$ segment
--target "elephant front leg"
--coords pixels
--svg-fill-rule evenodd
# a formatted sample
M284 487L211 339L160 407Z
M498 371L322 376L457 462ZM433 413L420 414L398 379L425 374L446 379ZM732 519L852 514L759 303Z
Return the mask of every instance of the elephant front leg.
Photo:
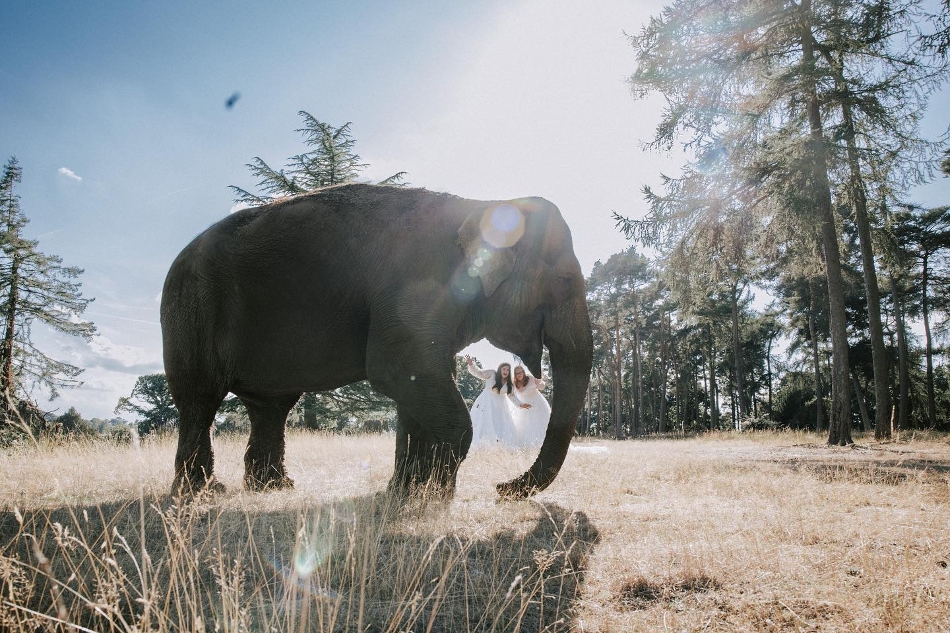
M253 491L270 489L293 488L293 480L287 476L284 463L285 449L285 428L287 415L300 396L262 401L258 400L250 401L242 398L248 411L251 425L251 432L245 455L245 467L244 484L246 489Z
M411 400L397 405L398 420L397 425L395 465L393 476L389 484L389 492L399 496L418 494L428 497L451 498L454 494L458 467L466 454L471 441L471 429L464 403L460 402L461 406L451 406L440 416L433 420L429 409L431 405L416 407L429 417L414 411L414 404ZM452 401L450 390L448 401Z
M397 406L396 442L394 472L388 486L390 493L400 496L407 496L411 488L412 482L412 469L409 452L409 434L407 426L408 422Z
M422 328L423 321L434 319L428 308L442 301L441 295L414 295L412 304L397 304L394 311L372 315L366 355L367 377L374 389L395 401L398 415L396 461L390 489L401 494L422 492L428 496L450 497L454 494L456 473L469 448L472 436L470 419L466 405L454 381L454 355L441 341L452 340L455 331L444 331L445 325L441 320Z

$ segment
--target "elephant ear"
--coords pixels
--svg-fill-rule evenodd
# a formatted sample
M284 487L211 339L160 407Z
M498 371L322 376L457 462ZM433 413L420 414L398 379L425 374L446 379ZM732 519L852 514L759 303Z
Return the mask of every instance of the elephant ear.
M496 206L474 212L469 215L459 229L457 242L464 254L467 271L470 276L480 278L486 296L491 296L497 288L512 272L515 262L514 246L524 234L525 217L522 211L512 204L501 204Z

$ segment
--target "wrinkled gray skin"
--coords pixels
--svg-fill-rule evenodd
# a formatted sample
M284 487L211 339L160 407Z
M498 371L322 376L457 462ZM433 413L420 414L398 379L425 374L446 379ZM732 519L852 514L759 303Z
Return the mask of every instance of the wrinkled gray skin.
M401 495L428 484L440 495L453 495L458 467L467 454L473 433L469 413L453 379L455 353L482 338L521 357L532 372L539 376L542 346L549 348L554 384L551 421L537 460L524 475L496 487L503 496L524 497L552 483L564 460L586 392L592 361L592 342L583 275L572 248L571 234L557 208L545 199L531 198L504 202L476 201L419 189L353 184L338 186L232 214L197 236L173 262L164 286L161 307L165 370L182 421L175 461L174 491L192 492L213 483L212 423L217 408L228 392L236 394L248 408L251 430L245 457L245 486L249 489L292 486L284 467L286 416L304 391L325 391L364 379L397 404L398 422L395 469L389 490Z

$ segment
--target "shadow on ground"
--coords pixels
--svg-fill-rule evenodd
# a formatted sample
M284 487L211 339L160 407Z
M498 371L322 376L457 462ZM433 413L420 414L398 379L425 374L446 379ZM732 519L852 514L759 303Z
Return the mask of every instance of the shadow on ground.
M341 500L321 506L270 512L223 509L210 500L181 504L169 498L137 500L91 507L63 507L30 512L0 511L0 630L33 631L64 621L98 631L156 630L449 631L569 631L591 552L599 536L585 515L546 502L499 503L486 517L489 526L458 523L450 507L396 508L384 493Z
M810 473L825 483L838 482L848 482L868 484L898 485L911 481L927 483L942 483L950 480L950 458L943 454L938 454L931 451L912 451L897 445L884 444L869 446L855 444L847 447L832 447L817 445L802 445L790 447L776 453L774 461L796 471Z

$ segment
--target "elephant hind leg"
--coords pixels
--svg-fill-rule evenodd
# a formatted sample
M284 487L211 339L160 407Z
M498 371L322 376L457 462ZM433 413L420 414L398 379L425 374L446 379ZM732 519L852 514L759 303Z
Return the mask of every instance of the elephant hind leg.
M223 490L223 486L213 480L213 453L211 437L211 430L216 412L225 394L190 392L177 396L176 401L180 414L179 437L175 460L175 474L172 489L172 494L193 494L209 486L218 491Z
M292 488L294 483L286 474L284 462L285 448L285 429L287 416L299 398L300 394L263 399L240 397L248 412L251 429L249 441L245 454L245 469L244 484L246 489L254 491L269 489Z

